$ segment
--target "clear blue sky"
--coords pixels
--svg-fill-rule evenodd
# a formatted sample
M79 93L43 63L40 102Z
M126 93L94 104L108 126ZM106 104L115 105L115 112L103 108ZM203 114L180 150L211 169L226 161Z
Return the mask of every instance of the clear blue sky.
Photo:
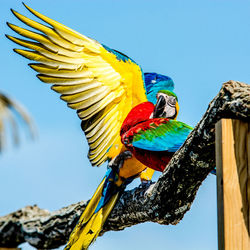
M179 97L180 109L179 120L194 126L201 118L211 100L218 92L223 82L230 80L237 80L250 83L250 1L210 0L169 1L163 0L70 0L50 0L34 1L28 0L24 2L44 14L76 30L128 55L141 65L145 72L156 72L168 75L173 78L176 86L175 91ZM4 37L4 33L13 34L6 26L5 21L20 24L12 15L9 9L12 8L30 16L19 0L1 0L0 16L1 46L1 90L15 98L25 105L32 115L38 127L39 138L33 142L24 137L21 148L14 148L9 145L7 150L0 156L0 215L4 215L27 205L37 204L42 208L55 210L72 203L90 198L106 170L105 166L98 168L92 168L86 156L88 150L84 136L80 128L80 122L74 111L69 109L49 87L37 80L33 71L27 67L27 60L12 52L14 45ZM216 192L216 178L210 175L202 185L190 210L177 226L163 226L151 223L146 223L126 229L120 232L109 232L98 239L91 249L102 250L130 249L206 250L217 249ZM21 247L25 250L32 249L26 244Z

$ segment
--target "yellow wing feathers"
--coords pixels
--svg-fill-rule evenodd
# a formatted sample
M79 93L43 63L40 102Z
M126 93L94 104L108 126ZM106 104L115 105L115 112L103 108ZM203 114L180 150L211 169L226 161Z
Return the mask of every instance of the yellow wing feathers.
M112 158L120 153L122 146L119 136L120 128L124 119L130 110L136 105L147 100L143 83L142 71L138 65L128 58L126 60L122 60L100 43L77 32L41 14L25 5L28 10L42 21L46 23L46 25L30 19L17 12L12 9L13 14L22 22L36 31L33 31L8 23L9 27L14 31L23 37L22 39L7 35L8 39L28 49L15 49L15 52L37 63L32 63L28 65L38 73L38 77L42 82L53 84L52 89L61 94L61 99L65 101L71 109L76 109L79 117L82 121L82 126L87 138L90 147L89 158L93 165L100 165L109 158Z

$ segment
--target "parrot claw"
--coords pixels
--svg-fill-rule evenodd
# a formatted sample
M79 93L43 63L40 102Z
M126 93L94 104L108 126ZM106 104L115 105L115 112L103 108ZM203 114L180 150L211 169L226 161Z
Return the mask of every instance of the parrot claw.
M120 155L125 159L123 160L130 159L132 157L132 153L129 151L127 150L119 154Z
M132 153L131 152L127 150L128 151L125 151L116 156L116 157L109 162L108 167L112 168L115 172L119 172L117 171L122 167L125 160L130 158L132 157Z

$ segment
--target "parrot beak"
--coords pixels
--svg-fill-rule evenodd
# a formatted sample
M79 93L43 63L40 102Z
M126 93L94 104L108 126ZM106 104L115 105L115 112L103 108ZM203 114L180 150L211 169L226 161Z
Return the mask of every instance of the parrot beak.
M157 104L156 102L155 108L153 114L153 118L166 118L175 119L176 116L178 111L177 112L176 105L176 100L172 98L171 97L171 102L169 99L167 100L163 95L159 95L159 96L157 99ZM166 97L168 98L170 97Z
M161 95L160 95L155 106L153 114L153 118L158 118L162 117L164 113L164 109L166 104L166 102L165 98Z

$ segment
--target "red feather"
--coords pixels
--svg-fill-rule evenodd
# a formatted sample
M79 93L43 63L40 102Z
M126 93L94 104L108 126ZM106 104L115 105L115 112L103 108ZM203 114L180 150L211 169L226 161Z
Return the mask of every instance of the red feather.
M151 151L138 148L134 147L130 147L128 148L136 158L138 160L142 163L148 167L161 172L165 169L168 163L172 157L174 153L165 151Z
M149 119L151 115L154 110L154 105L150 102L145 102L138 105L132 109L124 121L122 125L120 133L122 142L133 154L137 159L146 166L158 171L163 171L173 155L174 154L166 151L156 152L158 151L151 151L133 147L130 143L133 139L134 134L139 132L139 130L146 130L152 126L153 124L158 125L168 121L168 119L158 119L160 118L153 119ZM144 122L143 126L140 125Z
M126 132L124 131L122 135L121 133L121 140L123 144L127 146L127 147L132 146L131 143L133 140L134 135L139 133L141 131L146 131L149 129L157 127L162 124L166 123L170 120L166 118L155 118L153 119L149 119L145 121L140 122L136 124L133 125L135 126L131 126L129 130ZM132 125L132 124L133 123L129 124Z
M138 105L131 110L122 124L120 134L121 136L126 132L132 127L141 122L148 120L150 116L154 110L154 104L150 102L145 102Z

